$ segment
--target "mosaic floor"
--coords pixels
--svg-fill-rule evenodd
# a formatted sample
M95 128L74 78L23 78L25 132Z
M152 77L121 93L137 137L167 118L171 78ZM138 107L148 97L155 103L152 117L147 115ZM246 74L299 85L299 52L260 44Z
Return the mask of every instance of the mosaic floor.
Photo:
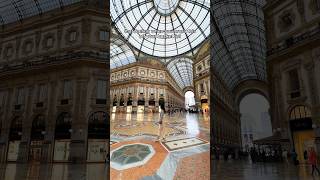
M110 174L111 180L121 180L125 179L136 180L177 180L186 177L193 179L204 180L210 179L209 176L210 172L209 151L210 122L209 117L196 114L178 113L170 116L165 115L163 120L164 124L162 136L165 137L165 141L158 142L159 128L158 122L159 118L159 114L113 114L111 124L111 155L110 159L111 165ZM191 171L181 172L184 166L201 167L198 171ZM187 162L197 162L197 164L191 164ZM151 153L154 149L154 154Z

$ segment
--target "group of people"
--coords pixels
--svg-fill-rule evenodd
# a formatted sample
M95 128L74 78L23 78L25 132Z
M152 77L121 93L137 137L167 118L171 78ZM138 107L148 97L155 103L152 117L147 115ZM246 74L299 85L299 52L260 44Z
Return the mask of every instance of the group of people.
M281 155L282 153L281 148L277 147L273 147L275 148L261 149L251 148L249 154L250 152L250 156L253 163L258 162L277 162L283 160L281 159Z
M292 163L296 166L300 164L300 163L298 159L298 154L297 154L294 149L290 154L286 149L282 150L281 148L270 149L267 151L263 149L259 150L255 149L256 148L251 148L250 152L250 156L253 163L258 162L267 162L282 161L286 163L286 164L290 164L289 158L290 159L291 158ZM317 155L314 148L312 147L307 151L306 149L304 152L304 157L305 163L307 163L311 165L312 170L311 174L314 175L314 171L317 171L320 176L320 172L317 166Z

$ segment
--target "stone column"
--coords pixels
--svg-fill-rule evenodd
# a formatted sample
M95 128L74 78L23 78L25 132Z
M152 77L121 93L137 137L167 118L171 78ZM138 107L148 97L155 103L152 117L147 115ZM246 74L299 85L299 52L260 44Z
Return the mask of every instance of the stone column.
M46 128L45 141L43 145L42 153L43 157L42 156L42 161L46 163L51 162L53 162L54 144L54 138L55 128L57 113L56 107L57 105L57 82L55 81L51 81L48 88L48 95L46 107L48 110L48 115L46 119L47 120L46 124Z
M0 137L0 163L6 163L7 159L7 152L9 141L9 136L11 124L12 117L11 116L13 105L13 101L14 97L13 94L13 90L12 88L8 89L7 96L5 100L6 111L3 111L2 120L2 129Z
M74 110L72 125L72 129L73 129L70 146L70 160L74 163L81 163L86 162L87 142L87 118L86 114L87 93L88 79L84 79L82 78L76 80L75 93L73 104Z
M17 162L25 163L28 162L28 157L30 146L31 131L33 118L32 113L34 105L33 104L33 91L34 89L31 84L30 86L29 84L28 89L26 94L27 99L24 104L23 109L24 113L22 121L22 134L21 145L20 143L18 158Z

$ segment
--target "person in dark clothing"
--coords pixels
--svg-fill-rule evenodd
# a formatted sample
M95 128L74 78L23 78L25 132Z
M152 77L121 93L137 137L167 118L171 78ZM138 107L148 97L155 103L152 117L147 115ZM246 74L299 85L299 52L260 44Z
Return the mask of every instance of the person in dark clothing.
M304 160L307 161L308 159L308 153L306 149L304 152Z

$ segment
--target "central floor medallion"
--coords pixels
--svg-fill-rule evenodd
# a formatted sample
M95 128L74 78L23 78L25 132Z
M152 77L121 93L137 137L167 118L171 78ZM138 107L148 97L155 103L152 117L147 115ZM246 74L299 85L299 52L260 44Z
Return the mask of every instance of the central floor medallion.
M111 156L110 160L111 167L118 170L122 170L126 169L143 165L147 163L155 153L154 149L151 145L145 144L136 143L136 144L123 145L111 151Z

